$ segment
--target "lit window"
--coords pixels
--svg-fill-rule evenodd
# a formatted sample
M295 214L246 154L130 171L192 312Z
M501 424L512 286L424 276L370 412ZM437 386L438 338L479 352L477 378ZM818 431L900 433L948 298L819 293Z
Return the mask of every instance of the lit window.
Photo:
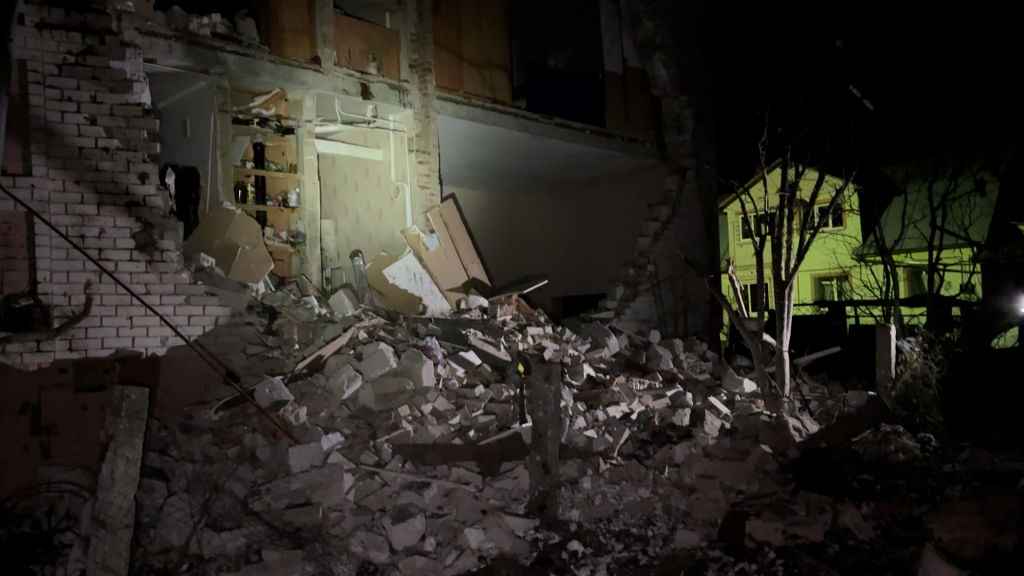
M910 297L923 295L927 293L927 272L925 268L911 268L906 270L905 274L906 284L906 295Z
M816 302L823 301L842 301L850 298L851 294L849 278L844 275L839 276L823 277L814 278L814 299Z

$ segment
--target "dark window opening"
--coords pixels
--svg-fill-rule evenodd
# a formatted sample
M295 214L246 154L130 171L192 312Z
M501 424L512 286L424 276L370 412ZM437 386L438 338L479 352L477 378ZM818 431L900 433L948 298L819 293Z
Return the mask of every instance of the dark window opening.
M761 213L757 215L754 219L746 218L742 218L741 239L750 239L754 237L756 232L766 236L771 236L774 231L774 214ZM751 220L759 223L759 227L757 231L752 228L750 224Z
M823 228L840 228L844 226L843 208L841 202L837 201L832 207L830 214L828 205L821 205L817 207L816 213L819 221L824 220Z
M758 290L756 283L750 283L743 286L743 293L750 316L756 314L758 310L758 301L763 303L763 310L769 310L769 288L767 283L764 283L761 290Z

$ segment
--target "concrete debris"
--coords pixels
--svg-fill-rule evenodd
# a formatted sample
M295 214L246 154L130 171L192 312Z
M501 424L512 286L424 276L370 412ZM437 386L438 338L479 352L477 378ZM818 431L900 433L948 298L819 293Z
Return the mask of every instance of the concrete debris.
M371 381L395 368L397 364L395 353L393 349L387 344L380 342L374 342L363 346L358 350L362 358L358 365L359 371L367 381Z
M426 519L422 511L411 504L401 504L392 508L382 519L382 525L388 537L391 547L396 551L401 551L414 545L420 541L424 535L426 528Z
M433 388L436 383L434 366L431 360L427 358L425 354L419 350L411 348L403 353L395 374L402 377L408 378L418 388Z
M351 396L359 389L363 382L363 376L354 369L351 364L346 363L330 375L327 380L327 385L332 394L343 401Z
M899 425L882 424L854 439L853 446L866 460L885 460L899 462L917 459L922 455L922 447L908 431Z
M722 378L722 387L729 392L736 394L752 394L758 391L756 383L750 379L738 376L735 371L727 367L724 372Z
M373 410L379 411L395 409L404 404L410 399L411 392L416 388L410 379L401 377L382 377L366 384L359 389L358 398L360 404Z
M342 317L354 314L358 308L359 302L354 293L348 288L341 288L330 297L328 301L330 307L334 313Z
M500 557L528 563L542 548L570 563L574 574L614 574L616 558L653 557L671 550L703 555L735 521L722 520L752 498L765 502L738 523L738 541L783 546L796 542L821 543L830 528L869 544L881 533L868 518L871 510L808 492L793 492L779 464L798 442L858 403L860 397L800 379L799 390L814 412L769 413L755 383L726 367L699 341L635 335L592 321L558 326L520 301L492 318L484 306L452 311L443 316L402 316L334 296L327 302L293 284L262 294L260 302L300 329L298 339L278 332L287 326L252 320L264 333L238 364L262 372L246 376L257 404L286 419L297 444L254 416L250 407L217 396L174 419L151 420L139 493L138 536L145 564L157 571L176 566L176 552L189 545L224 574L312 574L314 553L347 566L377 566L372 572L414 575L467 573ZM548 469L543 498L536 498L538 467L530 455L542 442L557 465ZM540 520L546 517L578 528L591 536L557 537ZM905 454L914 441L882 427L876 432ZM293 550L284 550L269 526L286 527ZM551 408L539 416L532 403L543 388ZM866 435L850 445L859 450L879 450ZM544 388L561 379L560 389Z
M310 443L290 446L288 449L288 463L292 474L296 474L321 465L325 457L324 449L320 441Z

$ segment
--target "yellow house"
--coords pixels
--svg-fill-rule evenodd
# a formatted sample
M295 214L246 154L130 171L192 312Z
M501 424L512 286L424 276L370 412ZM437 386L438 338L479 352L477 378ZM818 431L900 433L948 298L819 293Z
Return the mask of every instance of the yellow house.
M993 215L999 180L990 173L976 171L968 173L937 169L935 164L919 163L892 168L884 172L901 190L882 212L878 226L862 230L862 214L858 187L852 183L843 189L844 179L826 174L813 208L817 217L824 214L832 197L841 189L842 194L800 267L794 293L794 315L822 313L830 302L843 302L848 323L860 322L871 323L882 319L881 299L891 298L895 292L885 293L881 253L893 254L903 317L908 324L924 323L930 252L933 265L932 291L946 302L981 300L980 268L975 260L976 249L983 243ZM781 161L767 167L767 178L755 178L720 202L721 290L736 305L726 272L729 259L743 288L743 298L752 316L756 311L757 297L767 296L766 309L772 309L770 240L764 249L765 291L757 290L755 257L756 217L764 224L776 206L781 178ZM810 200L819 172L807 167L797 188L805 211Z
M816 216L824 215L833 196L842 189L841 196L826 219L826 223L810 248L799 272L794 294L794 303L802 304L849 299L853 297L860 277L854 269L859 265L852 254L862 243L860 213L856 189L852 184L843 190L844 180L826 174L814 206L808 207L814 210ZM768 166L766 178L757 177L720 202L720 231L722 250L722 291L733 301L729 279L724 273L730 258L743 289L744 300L753 315L757 300L762 294L768 298L768 308L772 308L770 246L766 246L764 253L766 287L762 293L756 287L755 240L758 227L754 221L760 218L762 226L769 221L778 200L778 190L781 183L781 162ZM803 173L798 189L805 211L819 175L817 171L808 168ZM795 313L811 312L797 307Z
M930 291L944 301L980 302L982 294L981 269L977 256L987 237L994 214L1000 183L996 172L976 162L958 168L956 164L941 164L935 160L890 167L883 172L901 191L888 205L882 214L874 237L870 233L855 254L864 265L863 293L855 296L862 300L877 298L882 259L881 254L891 253L897 269L904 321L911 324L921 324L925 321L927 295ZM950 316L959 314L959 307L949 306ZM929 288L929 269L932 277Z

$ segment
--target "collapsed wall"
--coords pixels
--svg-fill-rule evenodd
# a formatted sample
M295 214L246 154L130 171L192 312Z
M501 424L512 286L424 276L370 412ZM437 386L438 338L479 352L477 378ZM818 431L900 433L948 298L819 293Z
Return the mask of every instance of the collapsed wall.
M192 282L181 257L183 227L173 214L173 199L158 183L159 121L150 106L150 96L141 51L123 40L116 15L89 8L74 11L40 5L39 1L22 1L13 36L15 69L23 74L24 97L31 132L21 139L25 160L24 174L5 175L0 182L39 212L174 323L187 338L203 334L231 311ZM157 355L182 342L161 321L39 221L25 231L25 242L7 241L3 246L5 267L28 271L20 286L4 284L4 296L37 286L36 312L3 331L16 333L0 337L0 361L16 364L40 364L60 359L105 356L121 348ZM6 196L1 196L0 212L9 215L24 211ZM14 298L4 298L9 311Z

